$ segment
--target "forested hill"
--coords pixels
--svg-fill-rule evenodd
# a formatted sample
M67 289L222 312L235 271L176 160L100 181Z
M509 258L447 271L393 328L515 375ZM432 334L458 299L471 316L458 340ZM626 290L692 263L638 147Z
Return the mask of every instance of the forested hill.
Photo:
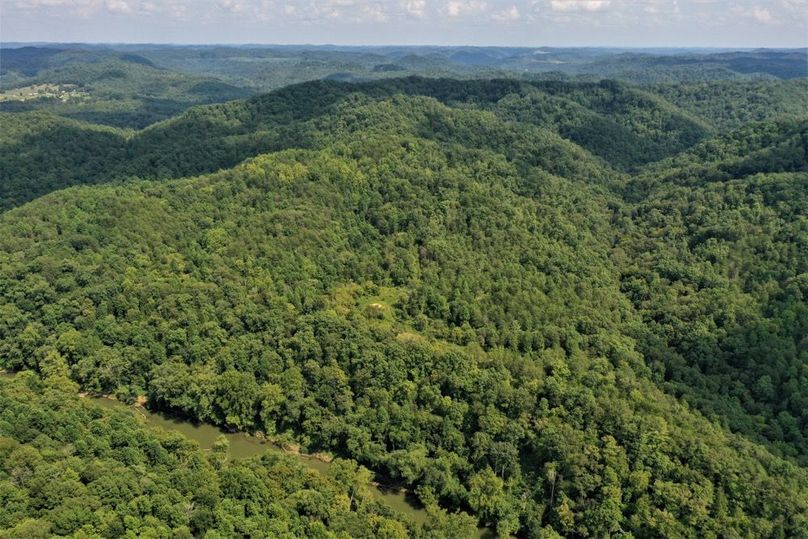
M671 83L652 87L647 90L657 93L673 104L698 116L717 128L724 130L734 129L751 122L769 120L780 117L804 117L808 108L808 79L803 78L786 81L758 80L745 82L733 81L717 81L694 83Z
M195 108L180 116L138 132L117 131L41 112L0 114L0 171L6 180L0 186L0 208L8 208L64 186L137 177L149 179L179 177L227 168L259 153L290 148L320 148L352 122L353 106L401 95L431 97L454 110L490 112L496 119L483 121L509 132L509 146L515 138L536 138L527 132L533 127L550 131L577 145L616 170L631 171L641 165L669 157L719 133L742 127L750 121L804 118L807 94L804 80L734 83L732 97L718 109L714 103L726 91L724 83L689 85L656 88L652 93L621 83L522 82L514 80L459 81L446 79L407 78L356 84L328 81L304 83L244 101ZM420 131L427 137L443 136L430 125ZM503 143L502 137L489 137L489 143Z
M71 185L131 178L175 178L227 168L259 153L291 148L323 148L363 121L387 127L410 127L414 133L432 139L446 138L465 145L496 146L507 152L522 151L526 159L563 160L555 167L583 164L624 170L672 155L707 137L710 126L657 97L620 83L529 83L510 80L459 81L442 79L406 78L353 85L331 81L303 83L251 99L192 109L176 118L135 133L105 129L39 112L1 114L0 171L5 180L0 186L0 208L8 208L53 190ZM397 106L371 106L399 95L437 99L448 108L436 109L418 123L398 117ZM566 147L554 154L533 151L532 146L548 139ZM373 117L364 119L356 115L360 111ZM559 136L574 144L558 141Z
M451 137L457 142L498 145L513 151L520 146L533 156L544 155L528 149L534 140L557 135L581 148L568 147L575 155L585 151L590 156L573 159L620 171L631 171L644 164L675 155L724 130L727 120L705 108L703 117L695 116L692 101L684 95L671 96L691 111L686 112L657 95L617 82L584 83L499 80L463 81L414 77L356 84L327 81L308 82L247 100L194 108L181 115L138 132L118 131L39 112L0 114L0 172L6 180L0 185L0 208L7 208L68 185L105 182L135 177L144 179L175 178L231 167L245 159L260 153L292 148L321 148L338 138L358 121L356 107L371 110L370 103L388 100L397 95L434 98L449 108L416 125L404 118L404 123L427 138ZM750 107L761 87L747 86L747 92L724 108L730 116L752 115L756 120L801 119L804 84L799 80L777 82L778 96L784 95L781 106L766 112ZM373 120L389 127L392 116L375 109ZM471 118L476 113L474 126L468 125L465 133L455 133L464 126L456 118Z
M235 103L195 108L135 134L34 113L3 115L2 179L5 212L0 215L0 368L37 371L9 393L49 403L45 421L64 426L70 407L49 386L110 394L127 401L146 395L149 406L238 430L255 431L360 462L384 481L406 485L435 516L462 511L504 536L799 537L808 529L808 306L806 119L769 117L728 132L660 97L620 83L457 81L412 78L360 84L315 81ZM3 527L46 520L63 534L99 531L107 521L135 531L124 510L99 497L95 508L61 517L60 504L78 504L67 492L47 494L38 478L57 465L47 451L87 435L72 425L43 435L6 413L0 432L11 440L0 446L0 488L20 509L0 514ZM188 478L221 476L221 486L196 499L187 487L174 494L186 513L149 512L152 524L247 536L265 512L267 489L280 493L279 477L302 477L271 460L217 471L200 464ZM304 536L376 525L396 536L444 537L450 532L402 524L376 506L345 500L350 484L334 481L309 486L306 500L323 496L325 510L314 513L316 502L282 503L273 514ZM155 439L151 457L102 423L94 427L117 451L97 449L113 469L127 459L151 469L198 456ZM93 452L78 444L75 467L84 471ZM90 486L97 472L83 471L75 481ZM13 415L33 413L15 404ZM455 527L469 530L461 515Z
M211 76L200 76L159 67L147 58L130 52L117 52L105 50L79 50L27 47L17 48L0 48L0 100L3 110L17 112L43 110L68 118L123 128L141 128L177 115L191 106L244 98L255 94L256 90L234 86Z
M3 502L0 506L0 538L39 538L73 536L118 537L231 537L235 536L356 538L363 539L417 537L427 539L464 539L475 535L474 518L432 509L421 524L403 518L372 496L369 471L348 460L335 459L324 475L310 469L294 457L271 451L249 458L232 458L226 437L220 435L208 452L178 433L148 427L125 411L109 409L79 398L75 385L67 379L65 366L57 361L42 379L27 371L11 379L0 375L0 490Z

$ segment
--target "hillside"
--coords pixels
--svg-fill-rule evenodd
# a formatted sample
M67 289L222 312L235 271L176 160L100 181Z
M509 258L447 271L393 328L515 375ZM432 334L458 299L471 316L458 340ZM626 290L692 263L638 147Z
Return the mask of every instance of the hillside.
M124 132L108 127L71 120L43 112L15 113L0 113L0 211L16 206L52 191L79 184L90 184L114 179L110 169L112 163L126 159L126 136Z
M770 120L805 117L801 99L802 82L783 82L776 101L782 106L755 105L761 92L773 86L759 84L743 87L723 110L737 119L731 121L712 113L712 108L693 101L697 87L670 96L663 88L656 90L682 105L686 111L650 92L607 80L599 83L544 81L523 82L507 79L467 81L411 77L355 84L333 81L304 83L243 101L200 107L137 132L102 130L95 126L41 113L0 113L0 123L6 132L0 140L0 174L9 179L0 186L0 208L8 208L60 187L132 178L177 178L231 167L245 159L265 152L291 148L320 148L338 136L355 114L351 107L401 95L430 97L451 108L454 118L469 114L472 109L495 116L472 120L488 139L475 143L500 145L506 153L521 150L535 156L541 154L529 148L537 137L535 129L555 133L580 148L567 148L578 156L571 160L621 171L632 171L643 165L670 157L714 136L720 130L741 124L741 119ZM429 138L454 137L452 121L435 117L429 126L414 126L405 118L402 123ZM711 95L724 91L722 86L714 86ZM464 133L461 138L473 139L478 134ZM390 122L379 116L383 126Z
M0 142L0 173L10 180L0 185L0 208L6 208L58 188L75 184L96 183L138 177L145 179L175 178L232 167L245 159L265 152L293 148L321 149L354 129L353 125L378 123L377 131L389 127L438 140L452 140L468 146L493 147L513 157L521 151L519 161L541 159L549 171L567 176L598 178L615 175L604 169L624 170L680 152L707 136L710 127L658 98L624 85L608 83L526 83L510 80L457 81L445 79L407 78L356 84L332 81L304 83L243 101L194 108L184 114L135 133L116 132L37 113L0 115L0 121L7 133ZM417 122L403 117L397 105L373 107L373 103L391 99L398 95L436 99L445 106L432 112L415 111ZM550 144L558 149L535 151Z
M65 376L66 366L55 360L42 381L27 373L10 380L0 377L0 479L4 504L0 507L0 537L6 538L82 534L191 537L272 534L279 537L313 537L402 538L409 537L465 539L475 533L472 518L431 511L420 525L395 514L371 496L368 471L348 461L334 460L325 475L307 468L293 457L274 452L247 459L234 459L225 437L220 435L209 452L180 435L147 428L131 414L78 399L72 383ZM36 424L35 418L48 417L47 425Z
M198 76L161 68L138 54L101 51L26 48L4 49L0 53L2 80L0 102L4 112L19 112L33 110L47 111L68 118L107 125L114 127L139 129L173 116L194 105L222 102L252 96L254 91L229 84L210 76Z
M294 441L309 452L325 451L366 465L381 480L407 486L432 513L462 511L505 536L721 536L799 536L808 526L808 400L805 366L806 182L805 121L767 120L716 136L717 126L654 95L624 84L404 79L364 83L312 82L237 102L198 108L134 134L39 115L6 115L2 176L22 178L46 195L0 214L0 368L48 373L56 365L85 391L148 399L149 406L197 420ZM389 525L407 534L427 533L391 516ZM349 504L342 519L376 518ZM4 207L22 203L26 190L19 187ZM218 511L208 522L212 530L229 520ZM98 164L74 156L94 148ZM261 493L248 492L240 500L260 499Z
M725 130L736 129L748 123L787 117L804 117L808 112L808 81L805 77L786 81L768 80L759 80L747 82L705 82L688 84L680 82L656 86L648 89L660 95L678 107L702 118L712 126Z
M358 81L413 75L456 78L531 77L537 76L572 77L596 81L606 78L643 85L727 82L736 83L800 79L808 76L806 49L770 49L721 51L713 49L678 49L436 46L351 46L262 45L239 46L217 45L66 45L5 47L0 53L0 74L11 81L35 75L54 67L92 63L101 58L117 58L129 62L156 67L175 74L215 79L240 88L252 88L264 92L307 81L330 78Z

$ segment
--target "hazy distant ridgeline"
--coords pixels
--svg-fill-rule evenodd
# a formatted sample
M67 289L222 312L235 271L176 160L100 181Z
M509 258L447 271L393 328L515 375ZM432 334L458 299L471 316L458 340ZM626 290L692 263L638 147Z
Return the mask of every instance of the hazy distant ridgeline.
M354 82L412 75L461 78L499 77L585 80L592 81L607 78L646 85L726 81L795 79L808 76L808 60L804 49L786 50L726 51L681 49L578 49L485 47L343 47L267 46L73 45L36 46L8 44L0 49L0 86L3 111L48 110L67 117L124 128L140 128L172 116L193 105L231 100L309 80L328 79ZM761 90L762 99L776 108L775 100L765 98L769 91Z
M227 101L253 95L256 91L228 84L210 76L199 76L156 66L152 61L138 54L112 51L104 48L66 49L24 47L17 49L0 49L0 91L0 110L9 111L47 110L66 117L123 128L142 128L175 115L194 105ZM43 91L43 85L51 86Z
M756 76L785 79L808 76L807 49L764 49L739 51L706 49L656 49L513 47L412 47L261 46L77 45L54 45L47 48L5 44L2 54L3 71L23 73L30 76L42 70L70 62L93 61L109 53L121 55L126 60L204 76L214 76L265 89L280 85L341 73L360 77L380 72L401 71L411 74L429 69L460 74L482 69L523 73L559 72L574 75L582 74L615 78L637 78L637 82L648 82L655 77L673 81L724 79L740 79Z

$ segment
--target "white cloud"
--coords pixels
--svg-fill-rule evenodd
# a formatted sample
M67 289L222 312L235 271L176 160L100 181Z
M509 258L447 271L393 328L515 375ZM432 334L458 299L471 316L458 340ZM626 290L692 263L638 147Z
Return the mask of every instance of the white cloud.
M776 21L768 9L763 8L756 6L751 10L750 15L757 21L761 23L771 23Z
M98 2L93 1L61 0L24 0L15 2L15 6L23 8L52 7L80 7L89 3L97 4Z
M741 20L754 21L754 23L764 25L771 25L779 23L781 21L772 12L769 8L759 6L759 4L748 8L737 7L731 10L730 9L728 21L734 20Z
M500 11L495 12L492 16L494 20L502 22L513 22L517 21L522 17L516 5L512 5L511 7Z
M487 5L484 0L450 0L447 4L446 10L449 16L456 17L465 14L483 11L486 9Z
M107 8L110 12L124 14L131 14L133 11L132 7L124 0L107 0L106 5Z
M606 8L611 4L611 0L551 0L550 5L551 9L555 11L564 12L585 11L589 12L600 11Z
M86 18L105 11L118 15L146 15L161 12L171 15L179 14L187 0L183 0L163 3L156 3L150 0L25 0L16 2L12 5L18 8L36 10L49 10L62 9Z
M557 22L574 23L584 17L591 23L594 16L623 24L665 24L674 18L730 25L733 21L752 20L761 24L773 24L788 21L805 21L808 14L808 0L506 0L316 0L10 0L0 0L6 6L49 14L74 14L84 18L105 12L121 17L159 15L172 19L187 20L191 14L195 18L213 21L217 16L244 17L246 23L251 20L307 21L386 22L393 24L407 18L425 20L442 15L459 21L469 16L487 13L490 20L505 22L530 21L540 17L547 17Z
M1 0L4 28L7 34L48 36L67 35L89 40L71 21L99 21L97 35L114 36L110 22L125 30L130 23L131 34L136 36L165 33L165 39L173 40L182 34L163 29L174 23L194 40L204 40L209 36L225 36L221 40L240 40L249 31L263 41L267 34L290 42L331 40L323 36L337 36L342 42L463 41L477 43L506 41L515 44L611 44L615 43L656 44L701 44L761 46L804 45L808 18L808 0ZM544 24L540 35L535 31L537 22ZM368 26L368 31L356 32L358 25ZM27 21L26 25L14 23L15 19Z
M363 7L358 18L358 22L368 21L377 22L387 22L390 18L386 10L384 5L381 3L375 3Z
M801 13L803 15L808 15L808 0L780 0L780 6L787 10Z
M420 18L424 17L426 14L426 0L403 0L401 4L402 9L408 14Z
M219 0L219 7L224 10L229 12L236 13L242 13L246 11L247 7L247 3L243 0Z

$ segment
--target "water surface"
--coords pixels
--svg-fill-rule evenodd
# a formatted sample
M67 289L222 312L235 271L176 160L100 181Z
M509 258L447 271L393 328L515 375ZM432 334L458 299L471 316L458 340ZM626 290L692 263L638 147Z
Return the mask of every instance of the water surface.
M227 432L210 424L198 423L182 419L158 412L153 412L141 407L127 405L119 401L102 397L91 397L94 402L106 408L115 409L126 409L141 416L147 425L181 433L188 438L197 442L202 449L210 450L219 436L223 436L229 441L229 456L236 459L257 456L270 451L281 452L294 457L308 467L322 473L326 473L330 464L322 460L310 456L287 452L277 445L262 439L242 433ZM426 511L409 500L404 490L383 488L371 485L371 492L374 497L420 524L426 520Z
M242 433L228 432L209 424L194 422L158 412L153 412L139 406L127 405L119 401L104 397L90 397L94 403L109 409L124 409L141 416L147 425L182 434L186 437L197 442L203 450L210 450L218 437L223 435L229 441L229 456L236 459L257 456L271 451L284 453L292 456L308 467L322 473L326 472L331 464L311 456L287 452L277 445L262 439ZM371 485L370 489L373 496L396 511L418 523L424 523L427 517L426 511L417 504L417 500L412 500L403 489L389 489ZM495 537L488 528L480 528L477 538ZM14 374L0 370L0 377L11 378Z

